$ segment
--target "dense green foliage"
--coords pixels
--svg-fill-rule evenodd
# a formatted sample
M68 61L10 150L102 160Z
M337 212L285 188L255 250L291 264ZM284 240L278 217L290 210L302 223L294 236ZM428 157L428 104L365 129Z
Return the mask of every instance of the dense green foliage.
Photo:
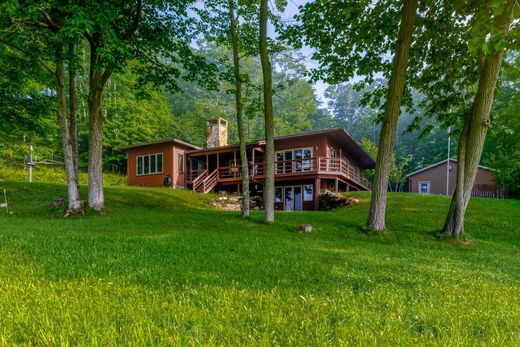
M206 197L183 191L160 189L107 188L107 211L105 216L62 218L62 211L47 208L50 200L65 193L64 185L0 183L0 188L7 188L14 215L0 214L0 308L0 341L5 344L139 345L154 344L195 344L316 345L339 344L372 345L519 345L520 306L519 247L520 205L518 201L475 199L470 202L466 227L467 242L439 242L432 233L439 229L449 201L446 197L397 194L389 194L388 232L378 236L368 236L357 229L365 223L368 194L355 194L362 201L358 207L327 212L277 213L277 225L263 225L261 213L253 213L251 222L242 221L238 212L223 212L206 208ZM311 235L295 234L301 224L309 222L315 227Z
M497 170L497 179L498 183L507 186L511 193L516 195L520 194L520 54L514 54L507 60L501 82L500 90L496 97L496 101L493 114L492 115L493 119L491 125L484 152L484 159L487 164Z

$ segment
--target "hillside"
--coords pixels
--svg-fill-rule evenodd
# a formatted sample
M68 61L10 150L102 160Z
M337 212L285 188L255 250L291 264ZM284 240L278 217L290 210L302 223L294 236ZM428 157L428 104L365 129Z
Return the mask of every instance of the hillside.
M519 345L520 338L520 201L475 199L469 205L465 241L457 243L435 239L435 232L441 227L449 202L447 197L389 194L388 231L381 235L367 235L359 231L366 218L369 194L353 194L362 201L359 206L330 212L277 213L275 225L262 224L262 213L254 212L251 221L242 221L237 212L222 212L207 207L207 197L177 190L112 187L106 189L107 210L105 215L61 217L63 211L47 207L54 197L65 196L65 186L56 184L0 182L0 189L8 188L13 214L0 213L0 344L143 345L184 344L207 345L338 345ZM295 233L301 223L313 224L314 232L308 235Z

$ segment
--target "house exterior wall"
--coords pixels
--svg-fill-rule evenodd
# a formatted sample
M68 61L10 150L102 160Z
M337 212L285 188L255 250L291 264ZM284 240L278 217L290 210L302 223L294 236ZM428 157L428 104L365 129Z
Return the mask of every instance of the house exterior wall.
M277 182L275 182L275 189L278 187L282 187L282 202L275 202L275 210L285 210L285 199L284 192L286 187L293 187L295 186L302 187L302 194L303 192L303 185L313 185L313 197L312 201L306 201L302 201L302 210L315 210L315 202L319 194L319 190L317 190L316 185L316 180L312 179L300 180ZM303 194L301 199L303 200Z
M164 179L168 174L172 179L172 186L183 189L185 181L185 172L180 172L177 161L177 154L183 154L184 166L184 171L186 167L186 160L185 153L186 149L184 146L171 143L162 143L160 144L155 144L145 145L141 147L129 149L127 155L127 173L128 185L135 186L147 186L151 187L158 186L163 186ZM161 173L141 175L137 175L137 157L143 155L152 154L156 154L161 152L163 155L163 169Z
M409 192L419 193L419 182L430 182L430 194L446 194L446 182L447 162L444 163L413 175L408 178L409 188ZM494 177L493 173L488 170L479 167L475 181L475 185L480 185L495 186ZM455 189L457 170L457 163L452 161L449 162L450 167L449 180L449 195L453 194Z
M303 136L294 138L282 139L275 141L275 151L280 151L292 149L304 148L313 147L313 157L322 156L327 156L328 141L326 136L315 134L317 135Z

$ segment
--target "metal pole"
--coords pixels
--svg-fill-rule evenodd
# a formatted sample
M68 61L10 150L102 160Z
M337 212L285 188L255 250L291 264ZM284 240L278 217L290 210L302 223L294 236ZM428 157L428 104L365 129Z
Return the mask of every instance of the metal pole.
M34 145L30 144L30 152L29 165L28 163L29 169L29 183L32 183L32 174L33 156L33 146Z
M4 192L4 196L5 206L7 214L9 214L9 210L7 198L6 189L4 189L3 192Z
M449 127L448 130L448 152L447 159L446 184L446 195L449 195L449 182L450 164L450 157L451 135L451 127Z

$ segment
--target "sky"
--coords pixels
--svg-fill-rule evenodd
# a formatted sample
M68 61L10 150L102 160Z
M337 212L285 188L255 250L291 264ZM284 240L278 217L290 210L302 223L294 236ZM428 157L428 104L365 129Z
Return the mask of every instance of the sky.
M298 7L310 1L311 0L288 0L287 6L284 12L280 14L283 20L291 20L298 12ZM313 52L312 48L305 46L299 51L306 57L304 63L309 70L318 66L317 62L311 59ZM326 99L324 96L325 89L330 85L321 81L313 83L318 99L325 103L321 106L326 106Z

